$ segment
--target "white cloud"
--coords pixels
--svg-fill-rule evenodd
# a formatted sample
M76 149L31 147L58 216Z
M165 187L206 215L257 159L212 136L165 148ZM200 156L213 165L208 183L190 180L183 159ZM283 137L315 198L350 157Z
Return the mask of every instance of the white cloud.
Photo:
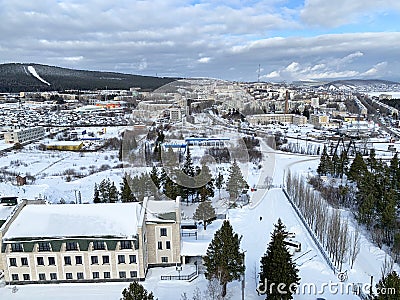
M202 58L198 59L198 62L201 63L209 63L211 59L210 57L200 57Z

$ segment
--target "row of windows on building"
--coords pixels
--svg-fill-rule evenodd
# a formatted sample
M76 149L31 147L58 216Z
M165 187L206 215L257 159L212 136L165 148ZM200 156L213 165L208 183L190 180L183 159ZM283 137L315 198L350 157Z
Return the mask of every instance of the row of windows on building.
M73 277L73 273L65 273L65 279L70 280L76 279L81 280L85 279L84 274L83 272L77 272L76 274L76 278ZM41 281L52 280L57 280L57 273L50 273L50 278L46 278L46 274L44 273L40 273L38 274L40 282ZM120 271L118 275L120 279L124 279L127 278L127 272L123 271ZM92 278L90 279L100 279L100 272L92 272ZM103 272L103 278L101 279L110 279L111 277L111 273L109 272ZM18 281L20 280L19 275L20 274L11 274L12 280L13 281ZM137 271L131 271L129 272L130 278L137 278ZM21 279L25 281L30 281L30 274L22 274L23 278Z
M126 264L126 255L118 255L118 264ZM110 257L107 255L103 255L101 260L103 265L110 263ZM91 265L95 265L99 264L99 256L91 256ZM36 260L38 266L44 266L45 262L44 257L37 257ZM71 256L64 256L64 265L72 265ZM75 265L83 265L82 256L75 256ZM136 255L129 255L129 264L133 264L137 263ZM48 257L48 265L51 266L56 265L56 261L55 257ZM9 258L9 262L10 266L17 267L17 258ZM28 258L22 256L21 261L21 266L29 266L28 262Z
M41 252L49 252L51 251L51 247L50 242L38 242L38 251ZM79 251L78 242L66 242L66 251ZM106 247L105 242L101 241L94 241L93 244L93 250L106 250ZM14 243L12 244L11 245L11 251L14 252L24 252L23 245L20 243ZM132 249L132 242L123 240L121 241L120 242L120 249L123 250ZM166 236L166 231L165 234Z

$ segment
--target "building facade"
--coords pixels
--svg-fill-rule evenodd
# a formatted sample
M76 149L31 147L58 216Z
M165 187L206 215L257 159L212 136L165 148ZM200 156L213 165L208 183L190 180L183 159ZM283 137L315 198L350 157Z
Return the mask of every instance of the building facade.
M14 129L13 131L7 132L4 133L4 138L6 143L24 143L28 141L39 139L44 137L45 135L45 131L43 127L30 127L32 128Z
M148 268L152 266L167 266L180 264L180 199L173 201L158 201L146 199L141 203L73 204L62 205L30 204L24 202L12 219L2 227L0 232L1 244L0 269L4 269L5 281L15 284L33 283L74 282L90 282L144 280Z

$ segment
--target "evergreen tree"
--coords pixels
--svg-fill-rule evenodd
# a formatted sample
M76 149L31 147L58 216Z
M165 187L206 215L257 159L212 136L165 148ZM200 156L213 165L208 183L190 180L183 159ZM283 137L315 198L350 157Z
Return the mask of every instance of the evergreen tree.
M300 279L298 275L298 270L295 263L293 262L292 257L285 245L284 240L287 236L287 232L285 227L280 219L278 219L278 223L274 225L275 227L273 232L271 235L271 241L268 246L266 253L261 259L260 285L266 292L268 300L280 300L293 299L292 293L295 291L295 287L299 284ZM284 284L279 290L284 291L287 293L281 293L277 290L278 284Z
M200 198L201 202L209 199L210 198L214 197L214 180L211 175L211 173L207 165L203 164L201 170L197 176L195 178L196 181L201 183L206 182L208 182L207 183L200 187L196 189L197 194Z
M137 200L133 194L129 184L129 175L127 174L125 174L123 178L123 180L121 184L121 193L120 191L121 202L133 202L137 201Z
M94 188L94 195L93 202L96 203L100 203L99 190L97 184L98 183L95 183Z
M118 196L119 194L114 182L112 182L109 188L109 201L110 203L114 203L118 201Z
M248 188L248 184L247 183L244 179L241 171L240 168L237 163L235 159L229 171L229 177L227 182L226 187L231 199L235 199L235 201L242 191L244 189Z
M151 171L150 176L152 181L158 190L160 187L160 180L158 176L158 172L157 167L153 166Z
M207 250L206 256L204 258L204 264L206 268L205 276L209 280L217 278L222 286L222 297L226 297L226 291L227 283L235 280L239 280L245 269L244 262L244 253L240 251L241 236L240 238L237 233L234 233L231 225L228 220L225 220L219 230L217 230Z
M203 221L203 225L205 231L207 226L207 225L212 222L210 220L214 219L216 216L215 210L210 201L204 201L199 204L193 216L194 221L195 220L199 220Z
M164 190L165 188L165 184L168 176L164 168L162 166L159 178L159 183L161 190Z
M339 173L340 167L340 159L336 152L335 152L332 157L331 164L331 175L334 177L338 177L340 172Z
M224 176L219 172L215 180L215 185L219 192L219 198L220 196L220 191L223 186L224 182Z
M111 183L109 179L103 179L100 183L98 188L99 192L99 196L101 204L102 203L108 203L109 201L109 194Z
M195 184L195 171L192 160L190 151L188 146L187 145L185 160L182 168L182 172L188 176L180 176L179 179L179 183L181 183L181 187L183 194L183 196L186 200L188 205L189 199L190 196L191 198L194 194L196 189L194 188Z
M382 277L376 286L380 291L385 291L385 293L381 293L377 295L374 299L377 300L396 300L400 299L398 294L400 290L400 278L396 271L392 271L392 272ZM391 293L388 292L391 291Z
M367 167L360 152L357 152L348 172L347 177L348 175L348 179L354 181L358 183L360 179L364 176L365 176L368 171Z
M132 281L134 282L130 283L129 287L124 289L122 292L122 296L123 296L122 300L154 300L154 296L152 292L148 293L148 292L141 284L136 281Z
M317 171L318 175L322 176L326 176L326 175L331 173L332 165L331 159L330 158L327 152L327 149L325 145L324 147L321 156L320 163L317 169Z

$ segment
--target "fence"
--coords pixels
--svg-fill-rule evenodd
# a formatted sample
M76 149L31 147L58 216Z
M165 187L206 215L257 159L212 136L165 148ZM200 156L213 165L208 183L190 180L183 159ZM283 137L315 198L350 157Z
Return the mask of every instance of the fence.
M161 276L161 280L184 280L188 281L193 279L193 278L197 276L197 271L194 272L188 275L179 275L165 276Z

